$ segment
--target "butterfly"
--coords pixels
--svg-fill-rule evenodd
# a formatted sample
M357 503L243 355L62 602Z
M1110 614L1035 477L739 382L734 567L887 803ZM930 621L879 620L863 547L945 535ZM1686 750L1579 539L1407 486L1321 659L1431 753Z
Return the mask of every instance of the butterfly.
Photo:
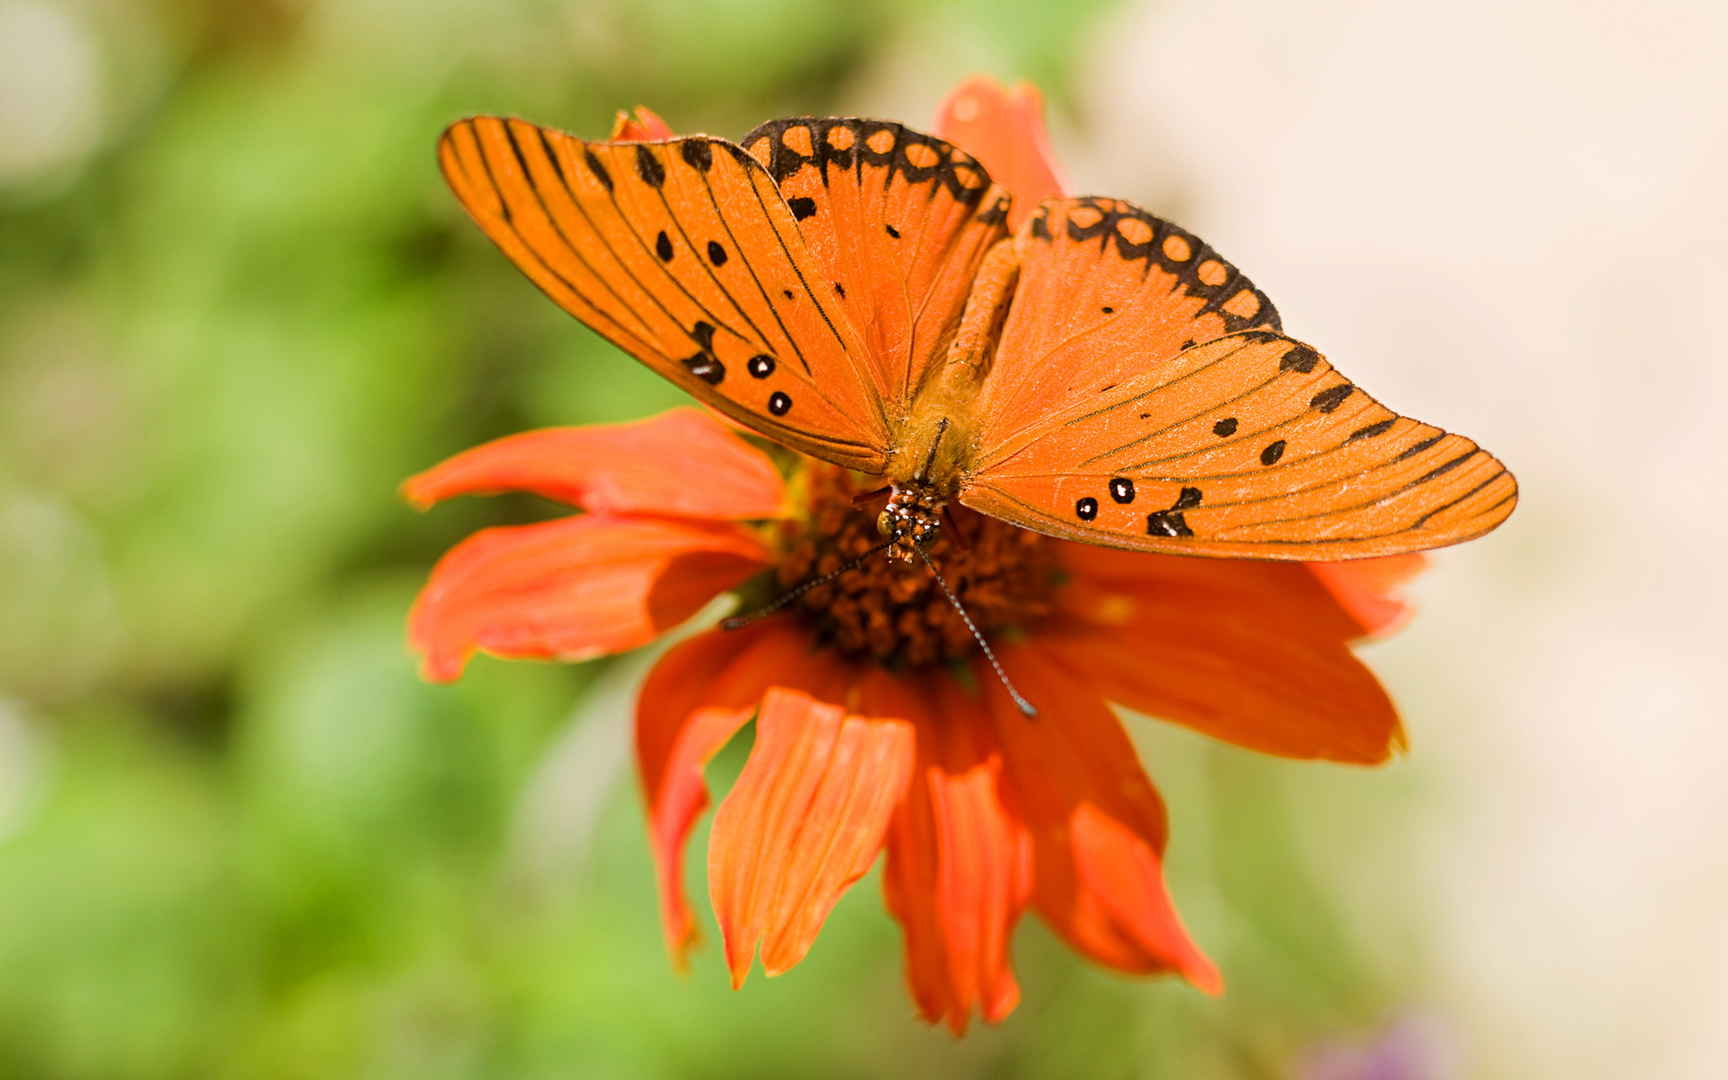
M1120 199L1049 198L1010 231L1010 198L977 160L949 142L880 120L802 117L767 122L736 143L702 134L659 141L587 141L517 119L481 116L454 123L438 142L440 169L467 212L518 268L568 313L719 412L792 449L885 480L893 492L880 520L884 534L903 547L928 543L949 500L1015 525L1068 540L1167 554L1307 560L1384 556L1452 544L1487 533L1512 513L1518 493L1512 473L1469 439L1392 412L1339 373L1315 348L1284 335L1274 305L1250 280L1195 235Z

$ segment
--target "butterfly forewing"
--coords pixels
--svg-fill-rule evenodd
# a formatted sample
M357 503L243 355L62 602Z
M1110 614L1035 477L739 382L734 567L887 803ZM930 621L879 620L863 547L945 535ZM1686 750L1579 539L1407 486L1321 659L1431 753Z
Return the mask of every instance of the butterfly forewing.
M999 445L1047 418L1053 405L1091 397L1168 361L1194 345L1250 328L1279 329L1278 315L1271 302L1238 270L1192 234L1118 199L1078 198L1045 200L1014 237L1020 258L1019 282L997 348L981 405L984 447Z
M741 145L766 166L794 214L811 253L824 269L824 285L845 308L864 336L877 383L892 412L901 413L932 363L940 360L985 251L1006 234L1008 199L976 159L946 142L890 122L843 118L800 117L769 122L746 135Z
M1200 344L1106 391L1094 392L989 453L960 498L975 509L1051 535L1111 546L1172 553L1288 559L1332 559L1394 554L1457 543L1489 531L1510 513L1516 500L1516 482L1499 462L1468 439L1393 413L1344 378L1311 347L1271 331L1247 331Z
M829 290L828 276L808 251L786 204L763 167L731 143L701 135L661 142L588 142L517 120L479 116L453 125L440 140L439 157L446 179L472 217L525 274L565 310L707 404L789 446L863 472L881 471L889 441L883 402L869 373L866 345Z

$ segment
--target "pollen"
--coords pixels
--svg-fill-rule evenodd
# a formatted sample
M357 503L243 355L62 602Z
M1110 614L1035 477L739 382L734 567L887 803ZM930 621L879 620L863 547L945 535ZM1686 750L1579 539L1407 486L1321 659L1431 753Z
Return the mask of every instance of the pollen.
M866 557L858 566L800 596L792 609L820 645L855 659L873 659L887 666L912 667L938 664L971 655L979 647L965 623L947 599L922 560L892 560L885 551ZM1053 540L950 504L942 530L924 549L986 638L1028 628L1049 614L1059 577ZM774 593L781 594L812 578L831 573L883 544L876 517L886 496L859 501L859 491L869 490L844 470L815 465L807 471L808 498L805 516L782 524L781 557L774 572Z

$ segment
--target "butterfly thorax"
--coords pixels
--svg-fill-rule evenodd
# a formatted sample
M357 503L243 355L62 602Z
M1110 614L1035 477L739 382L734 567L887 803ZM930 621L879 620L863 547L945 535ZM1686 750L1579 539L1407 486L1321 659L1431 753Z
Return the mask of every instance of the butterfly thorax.
M928 385L915 402L913 414L902 428L901 449L892 457L887 475L892 484L892 494L876 523L881 536L895 542L889 550L891 558L908 561L914 557L913 546L926 546L938 536L946 504L956 497L966 477L975 448L973 406L982 376L981 367L955 363L941 370L934 385Z
M964 480L973 445L970 409L953 395L921 395L912 417L902 428L901 450L892 457L888 473L893 495L877 519L877 528L883 538L895 541L888 554L897 560L910 560L914 555L912 545L926 546L939 534L944 506L956 496ZM964 375L961 369L948 369Z
M895 485L897 499L903 491L910 507L933 495L939 504L955 496L964 482L975 456L979 400L1020 270L1013 242L1005 239L994 245L981 262L960 319L941 362L933 366L914 396L907 416L899 429L887 476Z

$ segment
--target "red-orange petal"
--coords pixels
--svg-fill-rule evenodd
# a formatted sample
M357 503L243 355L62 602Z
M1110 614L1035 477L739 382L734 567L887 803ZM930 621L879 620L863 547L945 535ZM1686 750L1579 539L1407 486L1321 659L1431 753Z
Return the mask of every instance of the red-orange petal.
M620 110L616 113L613 128L609 136L611 141L646 141L672 138L674 133L662 118L645 106L638 105L632 113Z
M682 970L699 935L684 889L683 853L690 834L710 798L702 773L707 762L747 720L770 685L809 686L814 692L832 695L844 676L827 656L812 655L808 637L783 622L765 621L738 631L710 630L672 648L652 668L637 698L636 752L660 894L664 930L674 963Z
M1361 628L1303 564L1193 559L1086 550L1071 545L1063 553L1073 577L1061 596L1069 622L1046 637L1050 651L1109 700L1253 750L1286 757L1377 764L1405 745L1397 713L1383 686L1347 646Z
M439 560L409 615L410 642L423 658L423 675L434 682L455 680L475 650L512 658L582 660L639 647L693 614L714 596L763 568L768 550L744 528L724 523L584 515L534 525L486 529L466 539Z
M982 661L973 665L1006 757L1009 780L1025 813L1035 844L1035 901L1041 915L1076 948L1102 964L1131 972L1179 972L1198 988L1213 994L1222 986L1217 969L1188 938L1164 885L1162 866L1167 824L1161 799L1140 766L1132 744L1094 687L1070 677L1029 644L1002 649L1002 662L1020 690L1041 710L1035 719L1022 716Z
M1337 601L1361 627L1364 634L1383 635L1396 629L1410 616L1410 604L1401 597L1401 587L1425 568L1428 560L1421 552L1361 560L1305 564Z
M1014 197L1007 225L1013 230L1043 198L1059 197L1063 192L1044 125L1042 96L1030 83L1021 83L1010 89L991 78L977 75L961 83L939 106L935 133L977 157L995 181L1008 189Z
M404 496L421 510L453 495L527 491L595 512L736 520L774 517L783 512L783 483L771 460L699 409L683 406L644 420L610 425L541 429L506 437L473 448L409 479L403 486Z
M774 688L767 692L758 717L755 743L742 774L716 813L709 849L710 895L722 933L734 986L742 986L760 945L763 967L769 976L784 972L804 958L827 915L844 891L867 871L881 849L890 818L904 792L914 756L913 726L904 719L859 716L796 691Z
M861 686L861 708L870 713L901 715L914 719L918 742L916 763L907 794L888 832L884 889L888 907L904 928L907 976L918 1011L929 1023L945 1022L957 1036L964 1033L975 1010L989 1023L1001 1022L1019 1003L1019 987L1009 963L1010 934L1029 901L1032 881L1031 840L1026 828L1004 802L1001 750L980 702L967 696L946 672L914 682L879 671Z

